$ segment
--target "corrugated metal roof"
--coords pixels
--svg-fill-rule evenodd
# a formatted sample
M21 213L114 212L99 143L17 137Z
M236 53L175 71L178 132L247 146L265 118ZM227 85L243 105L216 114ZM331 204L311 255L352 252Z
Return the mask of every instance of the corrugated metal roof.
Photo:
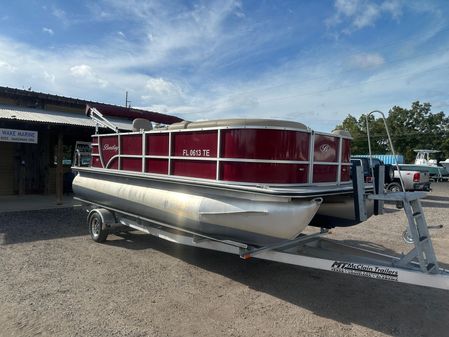
M62 102L65 104L76 105L82 109L87 105L97 108L104 116L113 116L121 118L146 118L153 122L165 124L171 124L184 120L175 116L152 111L144 110L136 108L127 108L120 106L92 101L88 101L76 98L68 97L33 91L29 90L25 90L0 86L0 95L11 95L15 97L30 97L36 99L43 100L46 102Z
M70 112L52 111L15 106L5 105L0 105L0 119L18 120L25 121L43 123L47 123L65 125L73 125L80 126L95 127L95 122L89 117L85 115ZM113 117L107 117L108 120L117 126L120 130L132 130L132 121L123 118Z

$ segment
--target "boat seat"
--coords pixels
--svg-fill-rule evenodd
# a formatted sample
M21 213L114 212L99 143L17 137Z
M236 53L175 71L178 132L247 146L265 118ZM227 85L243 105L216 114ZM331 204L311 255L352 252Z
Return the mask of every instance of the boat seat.
M133 132L138 132L142 130L147 131L149 131L153 129L151 122L149 120L141 118L137 118L133 120L132 127Z

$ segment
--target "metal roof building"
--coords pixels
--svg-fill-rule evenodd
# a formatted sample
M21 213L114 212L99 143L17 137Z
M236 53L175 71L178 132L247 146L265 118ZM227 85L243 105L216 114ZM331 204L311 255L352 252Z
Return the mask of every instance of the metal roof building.
M96 124L85 113L87 104L97 109L121 130L131 130L133 118L144 118L156 123L169 124L181 121L178 117L160 113L96 102L26 90L17 89L0 86L0 195L29 194L51 194L56 193L59 201L62 197L62 192L70 192L72 175L70 167L74 151L78 144L88 145L91 136L95 131Z

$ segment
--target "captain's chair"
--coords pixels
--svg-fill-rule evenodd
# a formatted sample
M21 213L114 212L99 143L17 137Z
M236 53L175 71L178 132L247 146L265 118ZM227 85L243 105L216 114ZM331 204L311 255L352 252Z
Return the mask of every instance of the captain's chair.
M147 131L149 131L153 129L151 122L149 120L141 118L137 118L133 120L132 126L133 132L138 132L142 130Z

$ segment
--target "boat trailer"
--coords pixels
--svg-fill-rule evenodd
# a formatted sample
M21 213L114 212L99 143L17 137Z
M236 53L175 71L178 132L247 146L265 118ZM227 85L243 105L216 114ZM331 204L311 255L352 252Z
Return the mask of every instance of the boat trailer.
M200 248L234 254L246 260L254 258L284 263L304 267L376 279L443 289L449 290L449 270L441 269L436 258L420 199L427 194L423 192L409 192L381 193L367 194L363 186L363 172L361 166L354 166L353 171L355 175L355 199L358 204L356 211L362 220L365 215L363 207L365 198L371 199L376 202L375 213L382 214L384 201L401 202L407 215L408 225L403 235L414 247L407 253L400 256L394 256L364 247L351 245L327 238L328 229L322 228L319 232L312 234L302 234L295 239L261 247L252 246L244 243L216 238L184 229L109 207L105 205L96 204L77 198L89 206L88 220L91 237L98 242L106 241L107 234L131 228L179 244ZM383 166L378 168L382 175Z
M373 250L361 245L357 246L326 238L330 230L323 228L315 234L301 234L295 239L261 247L249 245L245 243L217 238L194 232L165 223L157 221L82 199L76 198L89 206L88 221L90 234L93 240L99 242L105 241L109 233L118 232L126 228L135 229L178 244L234 254L246 260L254 258L284 263L304 267L376 279L449 290L449 271L440 267L436 257L422 206L420 200L427 195L423 192L403 192L385 193L383 188L384 176L384 166L377 166L374 172L374 194L367 189L364 182L362 166L354 165L352 171L355 215L361 222L367 219L365 204L366 199L374 200L374 215L382 215L384 202L402 203L408 223L403 237L412 247L408 253L396 256ZM387 132L392 152L393 146L387 128Z

